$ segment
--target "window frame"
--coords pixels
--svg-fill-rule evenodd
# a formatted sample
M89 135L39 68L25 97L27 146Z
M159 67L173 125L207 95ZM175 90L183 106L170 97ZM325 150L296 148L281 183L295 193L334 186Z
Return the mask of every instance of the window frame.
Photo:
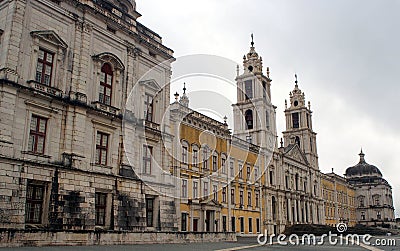
M153 146L144 144L143 146L142 153L142 161L143 159L142 172L144 174L151 174L152 172L152 160L153 150ZM148 163L148 167L147 165Z
M105 226L106 224L107 205L107 193L97 192L95 192L95 225L98 226ZM104 199L104 204L99 204L98 202L100 199L100 197ZM100 210L102 210L102 213L101 222L99 217L101 214Z
M31 114L31 119L29 125L28 149L28 151L35 154L39 154L43 155L45 153L46 145L47 132L48 118L35 114ZM40 153L37 149L38 145L38 140L39 138L43 138L43 143L42 150ZM40 132L40 128L41 122L43 119L45 122L44 128L44 132ZM32 123L35 118L36 122L36 125L34 130L32 130ZM32 144L31 142L30 144L32 135L34 139Z
M107 62L104 62L100 70L99 89L99 94L98 101L102 104L106 105L111 106L113 99L113 89L114 75L114 71L111 63ZM107 89L109 89L110 94L108 96L107 93ZM104 74L104 79L102 82L102 74ZM111 76L110 84L109 81L108 76ZM108 103L106 99L107 97L109 98L109 102ZM101 98L102 93L103 95L103 101ZM108 68L104 71L103 68ZM103 90L103 93L100 91Z
M154 227L154 209L155 199L153 198L145 198L146 217L146 226L149 227ZM149 203L150 202L152 203Z
M37 61L35 73L35 82L51 87L52 87L52 79L55 62L54 64L55 54L55 53L47 49L42 48L44 47L39 46L37 58ZM50 72L49 76L48 83L45 83L46 71L47 68L50 68ZM40 72L40 80L38 80L38 70L39 64L42 64L42 68ZM47 61L47 56L51 55L52 59L51 63ZM41 52L43 52L43 59L40 58Z
M95 163L96 165L100 165L107 166L108 162L108 158L109 152L108 154L110 138L110 134L99 130L96 131L95 151ZM107 141L106 146L103 146L103 136L106 136ZM102 156L104 150L105 152L105 163L102 163ZM98 137L100 134L100 144L98 144ZM100 153L98 156L98 152Z
M28 181L26 193L26 201L25 206L26 210L25 219L25 223L36 224L42 224L43 220L44 209L44 205L46 197L46 190L47 188L45 184L39 184L31 183ZM32 197L36 195L37 193L37 189L40 188L42 189L41 196L42 197L38 199L36 198L30 198L29 194L29 188L32 187ZM37 219L35 221L35 207L32 207L28 205L39 205L39 214Z

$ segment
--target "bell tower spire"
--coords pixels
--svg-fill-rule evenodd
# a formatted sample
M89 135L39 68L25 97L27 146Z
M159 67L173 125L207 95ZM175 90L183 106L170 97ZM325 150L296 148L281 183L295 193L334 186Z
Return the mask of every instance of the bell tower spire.
M276 122L275 106L272 105L271 100L271 93L270 88L272 80L269 75L269 67L266 71L267 75L263 75L263 66L262 59L256 51L254 45L254 35L251 34L250 50L243 58L243 65L244 71L240 74L239 70L236 78L237 88L237 103L233 105L234 115L234 135L254 144L271 149L275 148L276 140Z
M308 102L308 107L305 98L305 94L299 88L297 74L295 74L295 86L293 90L289 93L290 101L289 107L285 106L286 126L286 131L283 132L284 140L284 145L287 146L297 144L306 157L309 162L314 169L319 169L318 164L318 158L316 144L316 134L313 130L312 119L312 114L310 102Z

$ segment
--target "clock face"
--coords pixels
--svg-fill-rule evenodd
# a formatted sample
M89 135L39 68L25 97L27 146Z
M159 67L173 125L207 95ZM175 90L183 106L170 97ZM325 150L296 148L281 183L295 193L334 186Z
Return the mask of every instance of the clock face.
M298 101L296 101L298 100L294 101L294 106L298 106Z

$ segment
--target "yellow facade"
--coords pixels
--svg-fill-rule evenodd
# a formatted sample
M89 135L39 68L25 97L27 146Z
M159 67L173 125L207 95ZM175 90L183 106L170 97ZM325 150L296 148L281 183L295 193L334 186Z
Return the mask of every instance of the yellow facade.
M325 213L325 223L331 226L335 226L339 223L343 222L350 226L355 226L356 222L355 205L355 188L348 184L344 178L340 176L333 173L323 175L321 180L322 186L322 192L324 201Z
M258 147L237 138L232 138L226 125L201 114L192 111L175 127L173 133L179 136L179 142L176 142L176 164L181 183L180 206L180 231L231 231L246 235L261 233L261 181L260 177L262 164L258 158ZM207 133L203 128L207 128Z

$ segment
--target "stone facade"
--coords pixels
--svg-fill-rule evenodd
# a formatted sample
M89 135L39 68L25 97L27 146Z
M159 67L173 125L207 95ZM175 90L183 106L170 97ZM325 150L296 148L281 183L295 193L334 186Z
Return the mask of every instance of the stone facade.
M395 222L392 192L392 188L388 182L383 177L382 173L376 166L368 164L365 160L365 154L361 151L360 155L360 160L358 164L352 167L347 168L345 175L348 183L354 186L356 190L355 196L356 198L356 215L358 223L369 226L379 226L389 228L394 228L396 224Z
M0 48L0 108L1 112L0 133L0 228L26 229L33 228L68 230L91 230L100 229L123 230L150 230L177 231L175 199L158 193L153 188L171 190L174 186L168 175L151 175L151 170L146 170L146 181L152 182L152 188L147 187L136 175L143 173L141 157L144 145L151 147L155 154L148 164L150 168L153 163L169 163L161 153L161 131L157 126L169 102L169 89L157 94L157 101L153 109L159 111L146 117L146 97L154 98L152 85L162 85L169 82L171 71L172 50L162 44L161 37L135 20L141 15L135 10L135 1L54 1L44 0L34 1L14 0L0 2L1 33ZM129 94L135 85L140 85L141 95L137 95L131 107L124 107ZM148 70L165 61L152 76L142 77ZM123 132L123 118L130 118L124 120L127 131Z
M290 94L290 104L285 105L286 127L281 142L277 143L276 120L276 107L272 104L271 83L269 68L263 74L263 63L252 42L250 50L243 58L244 71L236 77L238 90L237 103L233 105L234 121L232 134L226 122L219 122L189 108L189 101L185 90L180 100L170 104L171 63L174 59L172 50L163 45L161 37L137 21L139 15L134 1L39 0L35 1L13 0L0 2L0 184L0 217L1 239L7 237L6 245L40 245L59 244L71 239L71 244L115 244L160 241L204 239L233 239L232 235L211 232L235 232L242 235L255 235L266 230L268 234L278 234L291 224L334 224L346 220L341 216L342 200L335 200L335 215L328 219L324 212L333 206L323 201L326 191L344 191L349 197L364 196L375 202L378 196L383 204L368 204L357 209L357 220L370 225L380 223L384 225L394 220L390 185L381 177L349 172L346 177L351 185L336 176L322 174L319 169L316 136L313 129L311 106L298 86L297 75L294 89ZM179 234L175 231L206 232L210 234ZM352 185L362 188L354 196ZM54 234L59 242L49 241ZM380 211L381 218L372 218ZM350 213L349 223L354 223ZM89 240L96 236L94 243Z

